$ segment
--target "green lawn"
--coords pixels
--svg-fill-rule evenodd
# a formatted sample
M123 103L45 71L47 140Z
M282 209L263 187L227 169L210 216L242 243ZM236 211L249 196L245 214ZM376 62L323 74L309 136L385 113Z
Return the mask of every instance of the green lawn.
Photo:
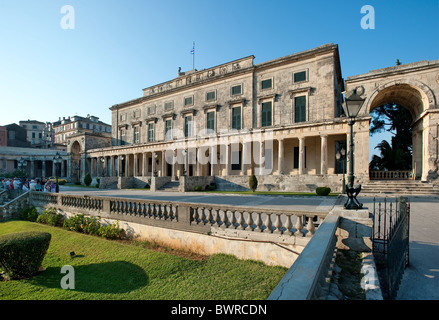
M260 262L239 260L231 256L220 254L201 259L194 259L149 249L143 246L113 241L35 223L19 221L0 222L0 234L22 231L36 230L50 232L52 237L48 252L43 262L44 271L30 279L7 281L0 281L0 299L29 299L54 300L78 299L85 300L128 299L201 300L244 299L266 299L288 270L282 267L270 267ZM74 267L75 275L75 290L63 290L60 284L63 276L60 272L63 265L70 265ZM77 257L71 258L68 254L74 250Z

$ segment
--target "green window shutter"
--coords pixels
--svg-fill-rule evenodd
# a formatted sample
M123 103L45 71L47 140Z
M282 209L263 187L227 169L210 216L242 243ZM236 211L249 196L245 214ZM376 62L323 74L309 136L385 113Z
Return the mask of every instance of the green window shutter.
M236 107L232 109L232 129L239 130L241 130L241 107Z
M208 92L206 95L206 101L210 101L215 100L216 96L215 98L215 91L210 91L212 92Z
M272 88L272 79L265 79L267 80L263 80L261 84L261 88L263 89L267 89Z
M294 82L297 82L306 81L306 71L304 71L300 72L294 73L293 78L294 78Z
M214 131L215 129L215 112L211 111L212 112L208 112L206 116L207 117L206 122L206 129Z
M272 125L272 103L270 102L265 102L267 103L262 103L262 125L263 127Z
M295 122L305 122L306 120L306 96L299 96L294 98L294 106Z
M241 85L236 85L238 86L233 86L232 89L232 95L236 95L241 94L242 90L240 89L242 89Z

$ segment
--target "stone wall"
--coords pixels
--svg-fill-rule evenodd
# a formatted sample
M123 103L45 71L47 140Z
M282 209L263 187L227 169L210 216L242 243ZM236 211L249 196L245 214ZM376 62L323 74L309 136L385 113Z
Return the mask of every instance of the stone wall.
M179 191L182 192L194 191L195 187L200 186L201 186L202 190L205 190L207 186L208 186L215 182L215 177L209 176L180 176L179 180L180 182Z
M342 174L338 175L264 175L266 176L257 175L258 183L257 191L274 191L297 192L315 192L317 187L330 187L332 192L342 192ZM226 176L222 177L215 177L215 181L217 190L249 190L249 176ZM347 183L347 175L345 178Z

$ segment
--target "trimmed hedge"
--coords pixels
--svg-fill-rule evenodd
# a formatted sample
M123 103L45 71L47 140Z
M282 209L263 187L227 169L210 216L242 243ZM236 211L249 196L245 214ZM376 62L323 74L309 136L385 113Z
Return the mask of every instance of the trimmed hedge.
M320 196L325 196L329 195L329 194L331 190L329 187L319 187L317 188L316 189L316 194Z
M258 181L255 175L251 175L249 178L249 187L254 193L255 191L256 190L258 185Z
M31 231L29 232L22 232L0 235L0 265L7 274L12 279L29 278L37 273L48 250L51 239L51 234L46 232Z

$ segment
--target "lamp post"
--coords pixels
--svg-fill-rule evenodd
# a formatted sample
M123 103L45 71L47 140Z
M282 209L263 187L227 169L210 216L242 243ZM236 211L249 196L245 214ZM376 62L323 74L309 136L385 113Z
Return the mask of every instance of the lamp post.
M346 151L344 147L340 147L342 148L336 153L336 159L339 160L341 159L342 160L342 164L343 170L342 169L343 174L342 187L342 193L345 193L346 191L345 173L345 167L346 155Z
M25 170L26 166L27 166L27 162L22 156L18 161L18 166L21 171Z
M58 182L59 165L61 164L62 158L59 153L58 151L55 156L53 158L53 163L54 163L56 167L55 168L56 185L55 192L58 193L59 193L59 180Z
M152 167L153 173L153 177L157 177L157 171L156 167L157 165L156 161L158 160L156 160L158 156L156 152L153 152L153 157L152 161L153 169Z
M353 126L356 118L365 100L358 95L355 89L350 96L346 98L343 107L346 115L349 119L347 122L350 128L350 146L349 155L350 169L348 177L348 183L346 191L348 198L347 202L344 206L346 209L353 210L361 209L364 206L355 198L361 190L361 185L354 189L354 172L353 151L354 147L353 132Z

